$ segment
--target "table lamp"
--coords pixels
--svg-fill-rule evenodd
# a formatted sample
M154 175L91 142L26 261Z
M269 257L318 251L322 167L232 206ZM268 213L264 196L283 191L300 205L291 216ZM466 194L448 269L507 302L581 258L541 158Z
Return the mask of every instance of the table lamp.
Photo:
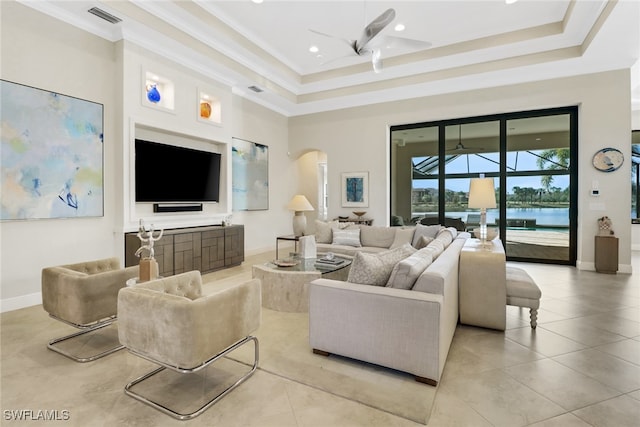
M485 245L487 237L486 210L488 208L495 208L496 204L495 191L493 178L472 178L470 182L468 206L470 208L480 208L480 238L483 247Z
M303 236L306 228L306 218L303 211L312 211L315 209L313 207L304 195L295 195L291 201L287 204L287 209L292 210L295 212L293 219L293 231L295 236Z

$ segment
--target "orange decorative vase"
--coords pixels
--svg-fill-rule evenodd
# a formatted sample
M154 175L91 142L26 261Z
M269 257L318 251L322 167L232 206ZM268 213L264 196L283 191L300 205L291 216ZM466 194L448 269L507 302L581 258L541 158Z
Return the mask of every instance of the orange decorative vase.
M200 105L200 117L207 119L211 116L211 105L207 102L201 102Z

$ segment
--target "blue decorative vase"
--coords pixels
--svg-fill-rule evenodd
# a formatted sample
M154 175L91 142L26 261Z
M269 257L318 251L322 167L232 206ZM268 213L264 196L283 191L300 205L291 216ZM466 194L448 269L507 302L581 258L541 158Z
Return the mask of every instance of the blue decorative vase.
M160 101L161 97L160 93L157 88L156 85L151 85L147 87L147 97L149 101L153 103L157 103Z

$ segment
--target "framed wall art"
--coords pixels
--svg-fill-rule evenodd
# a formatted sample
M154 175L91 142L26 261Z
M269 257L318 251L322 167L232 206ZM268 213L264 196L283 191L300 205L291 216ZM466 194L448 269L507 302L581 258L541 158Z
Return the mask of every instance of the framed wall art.
M232 202L234 211L251 210L268 210L269 203L268 146L234 137L232 140Z
M0 79L1 141L0 159L1 185L0 201L1 205L0 220L10 220L91 217L100 217L104 215L103 196L103 105L93 102Z
M342 207L368 207L369 203L368 196L369 192L368 187L368 172L349 172L347 173L342 173Z

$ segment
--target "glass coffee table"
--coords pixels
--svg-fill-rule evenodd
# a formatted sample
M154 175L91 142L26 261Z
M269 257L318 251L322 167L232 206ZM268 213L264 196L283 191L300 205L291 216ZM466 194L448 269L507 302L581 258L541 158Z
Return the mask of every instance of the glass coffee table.
M315 279L322 278L338 280L346 280L352 260L343 256L335 256L339 264L327 264L319 262L315 259L306 259L280 260L252 266L252 277L262 280L262 303L263 307L278 311L291 312L308 312L308 284ZM287 260L296 265L285 266Z

